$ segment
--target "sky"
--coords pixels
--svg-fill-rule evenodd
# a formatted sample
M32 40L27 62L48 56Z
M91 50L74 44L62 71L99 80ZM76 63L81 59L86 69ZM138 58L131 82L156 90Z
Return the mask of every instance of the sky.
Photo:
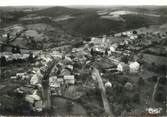
M113 5L167 5L167 0L0 0L0 6L22 6L26 5L26 6L30 5L34 5L34 6L38 5L38 6L42 5L51 6L57 6L74 5L108 5L106 6Z

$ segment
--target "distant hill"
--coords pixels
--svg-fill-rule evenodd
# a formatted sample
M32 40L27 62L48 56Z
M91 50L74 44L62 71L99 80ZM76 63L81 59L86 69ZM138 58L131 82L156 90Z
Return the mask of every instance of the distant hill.
M11 22L16 21L13 23L24 23L17 20L19 19L19 18L33 14L37 15L38 16L46 16L46 18L41 19L37 20L25 21L24 24L39 23L46 23L51 25L55 27L59 27L63 29L66 33L70 33L70 35L72 35L78 33L81 35L86 36L94 36L98 35L109 34L123 31L142 27L152 25L158 25L167 22L167 18L165 15L167 11L167 8L163 7L154 7L156 6L150 7L145 6L143 7L139 6L133 7L124 7L120 6L116 7L108 6L107 8L103 7L90 8L62 7L58 6L56 7L44 8L32 11L33 12L26 12L20 11L8 12L1 14L0 18L6 22L2 23L4 24L8 24ZM155 13L163 16L155 18L151 16L146 16L138 14L139 15L124 15L120 16L125 20L123 21L117 21L110 19L104 19L100 17L97 13L97 10L106 10L104 9L108 9L112 11L115 10L123 9L131 11L142 12L151 13ZM55 19L59 19L66 16L71 17L73 18L65 20L55 22ZM8 22L5 21L9 20Z
M72 8L62 7L56 6L58 7L53 7L40 10L38 10L34 12L33 13L44 16L55 17L61 16L64 15L84 15L82 14L93 12L94 10L79 9Z
M167 6L165 7L159 8L155 10L156 12L162 15L166 15L167 17Z
M92 36L96 35L107 34L124 31L126 30L138 28L145 26L148 26L154 24L161 24L161 22L165 22L164 18L155 18L150 16L134 15L124 15L123 17L125 20L125 22L121 21L115 21L111 19L103 19L99 17L96 11L98 10L98 8L79 8L73 7L75 8L59 7L50 7L52 8L48 8L40 10L33 12L34 13L43 16L47 16L55 18L55 17L59 17L67 15L75 17L74 19L71 19L58 22L56 22L62 26L62 27L70 32L75 33L79 33L85 36ZM139 7L118 7L115 9L122 9L144 12L144 11L152 13L157 13L161 11L166 12L166 9L163 7L154 8L154 7L148 7L141 8L141 6ZM99 9L103 9L100 7L99 7Z
M70 31L77 32L83 35L88 36L95 36L99 35L108 34L112 32L118 31L123 26L123 22L110 20L108 19L103 19L99 17L96 13L91 13L93 14L87 14L83 16L79 17L75 19L69 20L71 21L66 21L60 22L60 23L64 29L66 29Z

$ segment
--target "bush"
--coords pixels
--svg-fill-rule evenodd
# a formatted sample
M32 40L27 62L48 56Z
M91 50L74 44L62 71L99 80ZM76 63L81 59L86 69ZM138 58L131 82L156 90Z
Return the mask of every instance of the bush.
M160 87L159 85L157 90L163 92L165 92L165 87L161 86Z
M122 92L123 94L123 85L119 84L115 86L113 90L114 90L114 96L119 96Z
M163 85L167 84L166 83L166 78L164 77L160 77L159 83Z
M153 76L147 79L152 82L156 82L157 81L157 77L159 76Z
M124 78L118 78L118 82L119 82L123 85L124 85L130 80L126 77L122 77Z
M132 101L137 104L141 103L140 102L140 97L139 93L135 93L133 96Z
M123 106L121 104L113 103L112 107L113 106L112 110L113 108L112 112L113 111L114 114L118 116L119 115L120 115L123 110Z
M156 101L161 103L165 101L166 99L166 94L164 92L160 91L156 94L155 99Z

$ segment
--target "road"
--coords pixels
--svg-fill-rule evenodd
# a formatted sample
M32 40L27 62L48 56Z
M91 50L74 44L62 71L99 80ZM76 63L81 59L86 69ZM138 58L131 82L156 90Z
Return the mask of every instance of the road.
M160 78L159 76L156 83L155 83L152 95L152 97L153 105L155 102L155 95L157 91L158 86Z
M53 61L52 61L48 64L48 68L46 73L44 75L42 81L42 98L44 102L44 110L50 110L51 106L51 93L49 87L49 75L56 62L54 59Z
M96 76L97 83L98 81L98 86L100 90L103 103L104 109L106 114L112 117L114 117L114 116L111 111L108 100L106 94L106 90L103 83L102 79L99 73L98 69L94 68L93 69L92 74L95 78Z

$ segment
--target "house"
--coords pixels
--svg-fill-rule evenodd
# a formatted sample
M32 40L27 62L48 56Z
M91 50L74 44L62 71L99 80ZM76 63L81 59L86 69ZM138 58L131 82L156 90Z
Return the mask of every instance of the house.
M126 32L122 32L121 36L122 35L123 36L127 36L127 33Z
M135 38L132 34L130 37L131 40L134 40Z
M42 72L46 72L48 68L46 64L45 66L40 67L40 71Z
M63 69L60 74L60 76L71 75L71 72L67 69Z
M57 80L57 76L53 76L49 78L49 86L53 88L57 88L60 87L60 84Z
M3 34L2 37L3 38L7 38L7 34Z
M23 54L21 58L22 59L27 59L29 56L29 54Z
M119 44L115 43L111 45L109 49L110 49L111 52L115 52L118 46L118 45Z
M66 67L71 70L73 70L73 65L67 65Z
M6 59L6 61L12 61L13 59L14 58L10 55L4 55L4 56Z
M30 84L35 85L41 82L41 81L43 77L42 73L39 71L37 71L37 73L33 75L33 76L30 81Z
M130 62L129 66L130 70L131 73L135 73L139 71L140 67L140 64L139 63L135 61L136 62Z
M10 78L14 80L14 79L18 78L15 76L11 76Z
M65 56L65 60L71 62L72 62L72 60L69 56Z
M31 85L35 85L35 84L39 83L39 80L36 74L32 76L34 77L31 78L30 83Z
M111 53L116 51L117 50L113 47L110 47L108 52L110 56Z
M16 32L20 32L24 30L24 29L25 28L20 25L15 25L10 29L12 29Z
M21 54L13 54L12 56L13 60L17 60L21 58L22 57Z
M132 40L137 39L139 37L136 35L131 35L130 38Z
M50 73L50 76L54 76L57 75L58 69L56 65L55 64Z
M43 105L42 100L39 100L35 102L35 106L34 109L39 112L41 112L43 109Z
M112 86L111 82L107 81L105 84L105 87L112 87Z
M58 83L59 81L60 85L64 84L64 79L62 78L58 78L57 81Z
M17 78L21 78L26 74L24 73L17 73L16 76Z
M117 70L121 72L125 72L129 71L129 66L123 62L120 62L117 66Z
M57 58L62 58L62 54L57 51L53 51L51 54L52 57Z
M75 82L74 75L65 75L64 78L65 83L68 84L74 84Z
M37 96L37 90L36 90L32 93L34 94L28 95L26 95L25 98L26 101L32 104L34 104L35 101L37 101L41 100L41 98L38 94Z
M131 36L133 33L131 31L127 31L126 34L127 36Z
M129 44L129 41L128 40L124 40L124 44L127 44L125 45Z
M29 79L31 77L28 75L24 75L23 77L22 75L22 80Z
M113 37L121 37L122 33L117 33L113 35L115 36Z
M110 42L110 40L106 38L108 37L106 35L102 35L104 36L99 38L100 37L92 37L90 43L93 43L94 45L103 46L107 46Z
M91 43L98 44L102 43L102 39L100 38L92 37L91 40L90 44Z

